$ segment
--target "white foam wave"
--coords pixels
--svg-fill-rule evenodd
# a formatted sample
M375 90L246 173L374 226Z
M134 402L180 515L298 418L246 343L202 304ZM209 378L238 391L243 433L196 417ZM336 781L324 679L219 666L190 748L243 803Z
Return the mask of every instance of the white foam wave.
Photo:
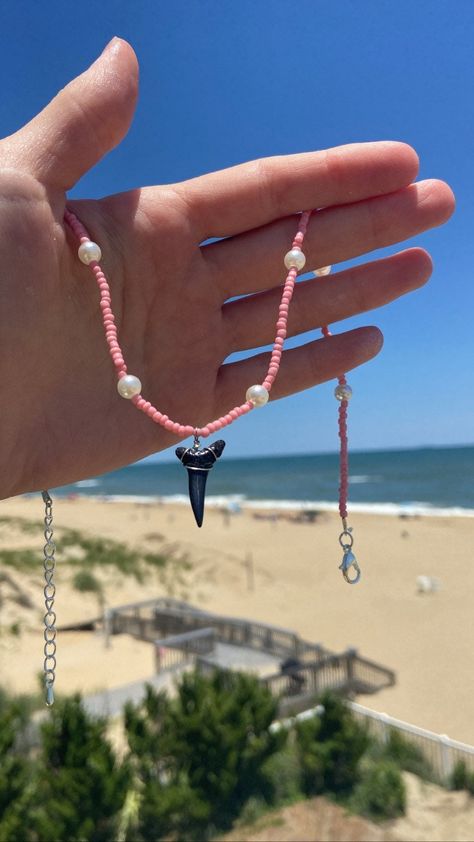
M250 510L301 511L314 510L332 512L338 512L338 502L320 500L310 501L265 499L261 500L247 500L244 495L211 495L206 498L206 506L211 508L232 508L239 507ZM381 502L375 503L350 503L350 512L366 514L413 517L417 516L432 517L474 517L474 509L459 507L436 507L422 501L410 501L402 503ZM136 495L87 495L88 500L96 499L104 502L117 503L128 503L146 505L164 505L168 504L189 505L189 497L185 494L160 496Z

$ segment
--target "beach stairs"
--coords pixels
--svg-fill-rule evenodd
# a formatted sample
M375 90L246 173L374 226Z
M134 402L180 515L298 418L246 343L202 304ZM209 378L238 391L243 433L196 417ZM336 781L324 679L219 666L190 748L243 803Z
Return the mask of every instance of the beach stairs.
M279 701L279 715L283 716L305 710L313 704L316 697L326 690L331 690L350 697L374 693L395 683L395 675L392 670L360 656L356 650L351 648L341 653L331 652L321 645L307 642L290 630L258 622L210 613L183 602L169 598L159 598L110 608L103 617L72 626L64 627L60 630L102 630L105 635L129 634L154 646L155 653L156 675L165 677L193 666L206 674L216 669L254 672Z

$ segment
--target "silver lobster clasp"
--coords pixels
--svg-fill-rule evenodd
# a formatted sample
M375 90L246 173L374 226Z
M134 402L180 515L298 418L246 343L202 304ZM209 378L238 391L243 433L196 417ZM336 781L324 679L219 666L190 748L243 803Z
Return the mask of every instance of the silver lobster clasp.
M361 577L361 572L356 558L351 549L351 546L348 544L343 546L344 553L341 565L339 567L346 582L353 585L358 583ZM351 568L353 568L355 575L351 579L349 575Z

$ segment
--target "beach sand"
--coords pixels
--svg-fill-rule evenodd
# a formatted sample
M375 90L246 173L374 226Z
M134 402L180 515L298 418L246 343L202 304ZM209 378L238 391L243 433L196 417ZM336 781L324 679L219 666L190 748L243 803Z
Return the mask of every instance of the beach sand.
M398 517L358 514L351 517L355 540L354 548L364 576L355 588L345 584L338 568L342 555L337 541L341 523L335 514L322 514L314 524L257 518L251 509L230 518L209 507L202 530L197 528L187 506L101 502L85 498L73 500L55 499L55 522L60 526L72 527L159 551L167 547L188 557L192 567L141 584L116 572L103 575L109 606L160 596L174 587L174 595L210 611L267 622L294 630L303 637L338 652L354 646L364 656L396 671L396 686L376 694L357 698L363 705L474 745L472 702L474 691L474 566L472 562L474 518ZM58 691L94 692L153 675L153 647L125 636L114 637L106 649L102 635L83 632L63 633L58 636ZM0 618L3 626L21 616L25 629L19 639L3 633L0 638L0 664L3 683L15 692L35 689L42 664L42 530L36 536L23 536L19 541L38 546L38 575L17 573L10 567L4 569L30 599L35 608L23 608L4 598ZM61 567L61 550L58 546L57 625L62 626L99 615L97 599L71 589L71 571ZM19 516L42 521L41 497L12 499L1 503L3 517ZM416 578L422 574L439 579L439 592L419 595ZM12 546L7 523L0 526L0 547ZM0 584L0 595L8 592L8 582Z

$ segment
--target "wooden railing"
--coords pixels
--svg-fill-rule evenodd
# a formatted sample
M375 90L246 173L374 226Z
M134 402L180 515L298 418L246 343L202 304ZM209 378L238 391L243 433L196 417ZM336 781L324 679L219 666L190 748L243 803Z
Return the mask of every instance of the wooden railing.
M352 653L351 666L351 679L353 683L355 692L362 692L366 693L371 692L370 688L373 687L374 691L383 687L393 686L396 680L394 671L388 669L372 661L361 656L354 650L348 650Z
M216 615L170 599L157 599L119 607L108 613L108 625L111 633L127 633L154 643L157 649L161 648L162 654L157 656L157 670L170 669L193 660L201 670L209 671L215 669L215 664L206 661L206 656L214 647L216 642L238 646L268 653L281 660L294 659L299 663L263 680L274 695L281 699L287 710L302 708L326 689L350 693L371 693L395 683L394 672L358 655L357 650L350 649L338 656L320 645L307 642L291 631L280 627L243 619Z
M279 715L283 716L307 709L326 689L345 694L351 693L372 692L390 686L396 681L393 672L372 662L360 658L355 650L350 649L341 654L326 656L313 662L290 668L270 676L259 679L261 683L269 689L273 696L279 698ZM211 674L216 668L215 664L204 657L197 657L195 664L198 669L205 674ZM357 673L360 666L364 667L363 687Z
M219 642L267 652L277 657L285 658L291 656L301 659L324 657L328 653L323 647L306 642L293 632L279 627L238 618L225 617L194 609L189 606L172 604L171 600L154 600L141 603L123 606L109 612L109 626L111 634L128 633L145 640L155 640L158 634L165 637L203 628L210 627L215 629ZM144 609L148 616L143 616Z
M287 701L286 708L292 708L291 700L298 701L297 707L302 707L311 699L315 698L328 689L345 693L370 693L395 684L395 675L392 671L359 656L355 650L350 649L341 654L326 656L316 661L264 678L263 682L273 694Z
M205 628L178 635L168 637L155 641L155 660L157 673L176 668L192 661L199 656L204 656L214 651L216 642L216 633L214 628Z
M347 655L332 655L324 657L320 660L274 674L263 679L263 682L275 696L289 698L299 696L315 697L326 689L343 689L347 686L349 678L349 668Z

